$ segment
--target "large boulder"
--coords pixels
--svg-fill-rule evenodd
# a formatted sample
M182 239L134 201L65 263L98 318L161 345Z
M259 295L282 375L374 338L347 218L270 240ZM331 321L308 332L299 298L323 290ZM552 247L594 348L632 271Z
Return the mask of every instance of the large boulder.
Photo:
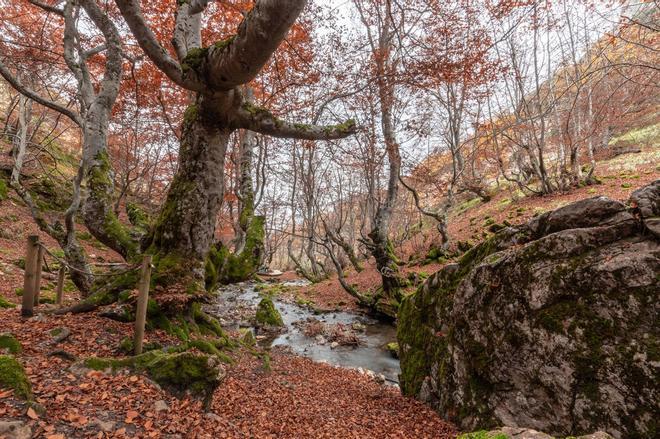
M659 373L660 242L655 229L658 212L660 181L634 192L628 205L603 197L586 199L538 217L523 226L507 228L466 253L458 263L446 267L429 278L416 293L403 301L400 311L398 335L401 359L401 385L403 392L425 401L464 430L488 429L500 425L532 428L556 435L576 435L602 430L617 438L654 438L660 417Z

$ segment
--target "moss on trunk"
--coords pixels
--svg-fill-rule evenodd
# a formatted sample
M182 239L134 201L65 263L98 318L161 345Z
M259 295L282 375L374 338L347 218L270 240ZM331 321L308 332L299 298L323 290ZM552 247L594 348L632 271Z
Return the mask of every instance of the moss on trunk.
M264 234L265 218L261 216L253 216L247 229L246 241L242 252L238 254L232 254L227 247L220 243L214 245L209 253L206 264L206 287L210 290L214 288L219 284L227 284L245 281L251 278L258 270L262 262L264 251Z
M133 259L139 252L139 244L131 235L130 230L119 221L112 208L114 199L114 183L112 179L112 169L107 151L103 150L96 155L87 175L88 196L83 209L85 223L92 234L101 242L117 252L127 259Z

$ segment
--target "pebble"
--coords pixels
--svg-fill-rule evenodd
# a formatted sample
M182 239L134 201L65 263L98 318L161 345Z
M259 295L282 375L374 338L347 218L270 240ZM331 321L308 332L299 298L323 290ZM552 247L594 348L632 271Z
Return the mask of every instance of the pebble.
M167 404L164 400L159 400L154 403L154 409L156 412L160 412L169 410L169 406Z

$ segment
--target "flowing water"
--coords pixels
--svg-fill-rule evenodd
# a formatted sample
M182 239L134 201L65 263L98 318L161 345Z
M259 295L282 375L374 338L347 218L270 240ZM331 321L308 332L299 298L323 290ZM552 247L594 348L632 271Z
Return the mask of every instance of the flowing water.
M365 316L346 312L332 312L317 314L307 307L283 301L276 297L272 299L283 319L286 331L274 338L270 337L266 342L273 346L288 346L294 353L308 357L316 361L322 361L334 365L350 368L359 368L372 371L376 374L382 374L389 383L397 383L400 370L399 362L383 347L388 343L396 340L396 329L391 325L385 324ZM253 284L245 283L227 287L221 290L218 301L211 311L220 317L223 326L234 329L241 327L253 327L248 316L253 317L258 303L261 299ZM366 329L359 334L361 341L360 346L343 346L331 347L330 343L321 344L314 338L306 336L295 323L305 321L309 318L314 318L326 324L344 324L350 326L356 323L364 325ZM284 283L290 285L301 286L301 283Z

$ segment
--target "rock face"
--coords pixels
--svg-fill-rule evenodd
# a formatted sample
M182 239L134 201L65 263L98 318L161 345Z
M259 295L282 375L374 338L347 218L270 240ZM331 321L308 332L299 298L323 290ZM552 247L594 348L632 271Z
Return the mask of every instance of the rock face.
M417 293L404 300L399 315L398 335L401 354L401 385L403 392L430 403L439 413L469 432L501 425L532 428L555 435L576 435L602 430L617 438L654 438L660 416L659 372L660 244L657 227L660 214L660 180L633 193L628 206L604 197L589 198L537 217L523 226L505 229L465 254L458 264L447 266L429 278Z
M529 429L512 427L502 427L502 428L485 432L470 433L461 435L458 439L555 439L554 437L544 433ZM572 436L571 439L611 439L613 437L603 432L597 432L592 434L580 436L578 437Z

